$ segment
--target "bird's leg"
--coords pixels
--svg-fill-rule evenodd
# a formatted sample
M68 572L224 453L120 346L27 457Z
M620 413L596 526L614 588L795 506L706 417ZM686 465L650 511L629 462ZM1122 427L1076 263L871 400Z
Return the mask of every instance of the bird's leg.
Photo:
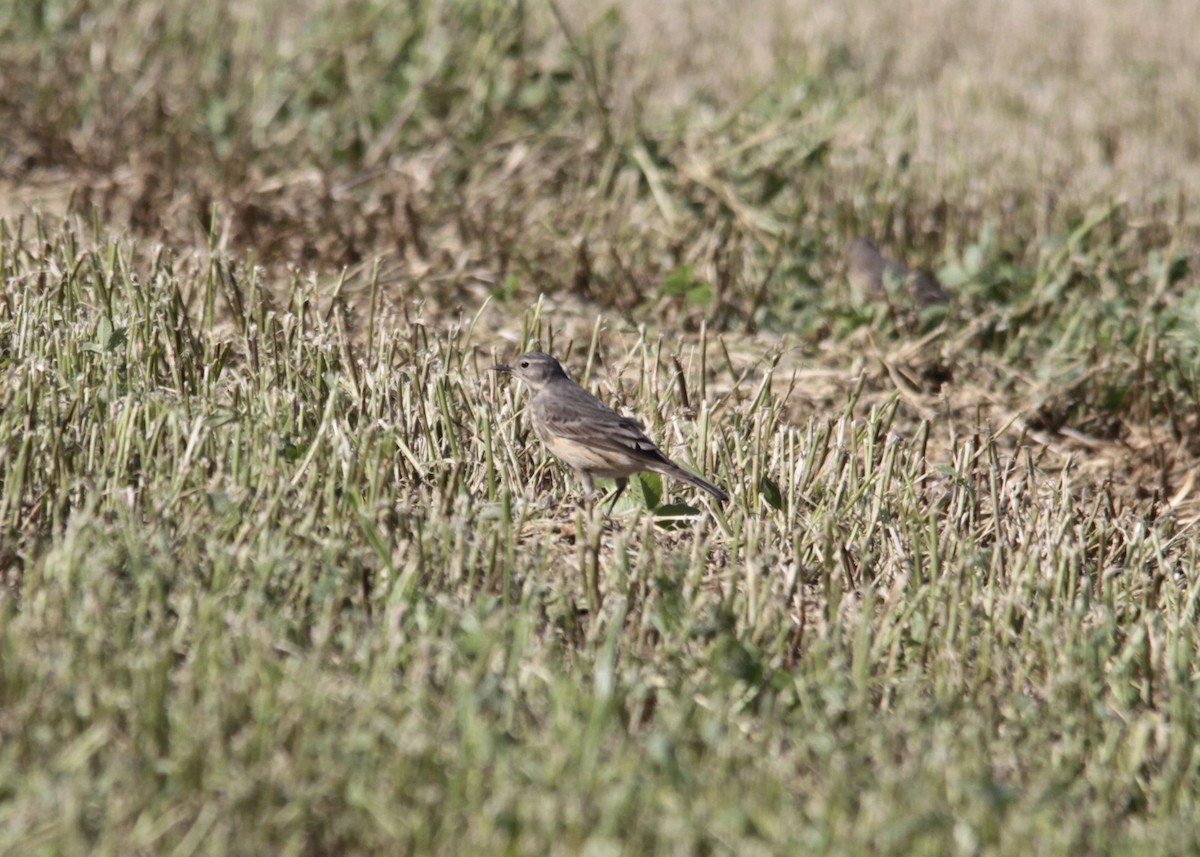
M583 486L583 496L581 505L587 506L595 491L595 487L593 478L591 474L585 471L577 471L581 482Z
M617 477L615 481L617 488L616 492L614 494L608 509L607 513L610 517L616 505L617 500L628 485L629 480L625 477Z

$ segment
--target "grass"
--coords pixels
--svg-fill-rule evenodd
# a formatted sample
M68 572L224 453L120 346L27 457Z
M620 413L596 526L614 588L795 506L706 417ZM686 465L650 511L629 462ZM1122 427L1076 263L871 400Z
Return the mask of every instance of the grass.
M0 854L717 853L1194 853L1198 807L1197 342L1194 128L1186 123L1196 68L1180 19L1060 2L997 39L967 10L901 19L853 2L839 19L771 4L766 23L677 4L656 15L629 4L592 14L571 4L330 3L204 6L46 1L0 12L4 205L0 229ZM731 490L724 509L677 483L646 479L606 518L531 435L520 389L485 370L534 343L558 355L582 384L637 415L669 454ZM844 284L844 245L858 233L939 274L956 301L927 311L860 301ZM1034 38L1061 19L1078 25L1069 57ZM728 42L746 47L742 63L720 65ZM1061 108L1074 85L1085 111Z

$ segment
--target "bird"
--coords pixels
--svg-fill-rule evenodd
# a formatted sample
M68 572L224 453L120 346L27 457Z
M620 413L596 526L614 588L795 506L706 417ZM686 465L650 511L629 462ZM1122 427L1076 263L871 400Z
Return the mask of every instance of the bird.
M891 289L904 288L920 308L950 302L950 294L931 276L925 272L911 270L905 265L887 258L874 243L864 237L857 237L850 244L848 250L848 275L851 285L857 292L876 298L886 297Z
M547 449L579 475L587 498L594 494L594 477L615 479L617 489L607 511L611 514L631 475L647 470L687 482L707 492L720 503L728 502L729 495L721 488L679 467L647 436L637 421L616 412L570 378L558 360L546 353L535 351L519 355L512 364L497 363L492 370L514 377L528 386L531 393L529 408L533 428Z

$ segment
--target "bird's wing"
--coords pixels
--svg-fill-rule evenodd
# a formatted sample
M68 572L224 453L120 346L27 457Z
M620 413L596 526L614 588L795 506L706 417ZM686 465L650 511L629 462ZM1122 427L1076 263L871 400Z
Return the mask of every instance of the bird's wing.
M670 462L663 452L649 439L637 421L621 415L576 384L570 382L571 386L559 385L557 390L547 389L537 396L532 403L536 420L540 422L553 434L601 449L608 449L632 454L651 462Z

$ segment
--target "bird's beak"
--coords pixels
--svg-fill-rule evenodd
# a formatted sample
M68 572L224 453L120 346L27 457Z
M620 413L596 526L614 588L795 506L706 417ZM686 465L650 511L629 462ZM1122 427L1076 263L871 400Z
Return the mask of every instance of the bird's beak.
M499 372L506 374L512 374L512 369L510 365L501 363L492 366L490 371L494 371Z

